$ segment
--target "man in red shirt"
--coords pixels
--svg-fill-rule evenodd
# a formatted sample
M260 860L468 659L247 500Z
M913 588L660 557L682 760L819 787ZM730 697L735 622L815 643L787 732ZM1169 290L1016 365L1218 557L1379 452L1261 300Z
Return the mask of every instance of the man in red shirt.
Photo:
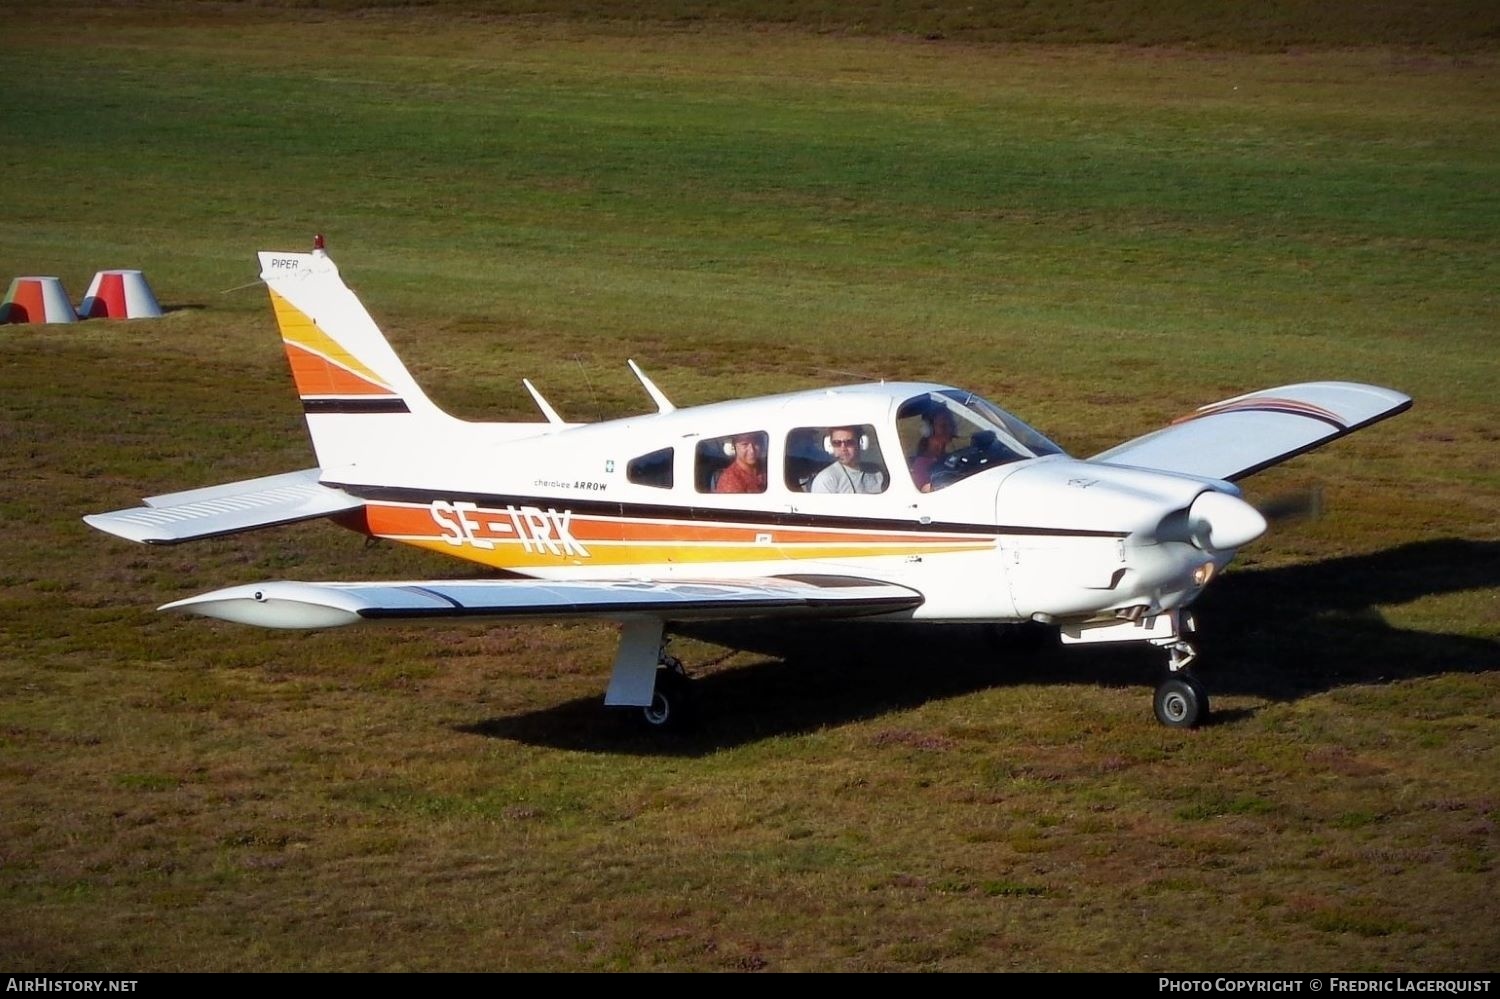
M766 491L767 477L764 464L765 450L765 435L761 433L736 434L732 439L734 454L734 462L720 473L714 488L715 493L760 493Z

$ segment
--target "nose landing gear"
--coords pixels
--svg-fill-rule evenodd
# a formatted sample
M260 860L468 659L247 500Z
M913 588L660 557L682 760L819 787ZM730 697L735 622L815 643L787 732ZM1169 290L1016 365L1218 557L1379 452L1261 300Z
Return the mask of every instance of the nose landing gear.
M1194 728L1204 723L1208 718L1210 710L1209 699L1206 689L1189 668L1198 656L1196 648L1187 640L1178 637L1158 642L1168 653L1168 675L1156 689L1153 704L1155 716L1161 724L1174 728ZM1181 629L1190 634L1196 627L1191 615L1182 614Z
M1153 702L1156 719L1163 725L1174 728L1193 728L1203 723L1209 715L1209 700L1207 692L1197 677L1180 667L1157 687Z

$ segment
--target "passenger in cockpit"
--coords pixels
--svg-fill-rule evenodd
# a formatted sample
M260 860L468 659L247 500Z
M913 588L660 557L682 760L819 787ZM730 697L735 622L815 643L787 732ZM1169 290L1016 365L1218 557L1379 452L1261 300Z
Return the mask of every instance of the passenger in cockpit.
M719 474L713 488L715 493L764 493L767 487L767 475L764 462L766 450L766 435L762 433L744 433L734 435L732 442L734 461Z
M875 494L885 489L885 474L881 470L865 467L861 461L863 453L860 428L852 426L830 428L826 439L835 459L810 482L809 493L858 493Z

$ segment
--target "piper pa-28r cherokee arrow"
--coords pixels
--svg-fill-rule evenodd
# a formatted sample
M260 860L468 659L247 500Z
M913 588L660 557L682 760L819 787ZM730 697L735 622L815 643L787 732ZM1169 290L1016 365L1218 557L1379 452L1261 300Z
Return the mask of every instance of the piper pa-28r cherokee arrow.
M1267 524L1231 482L1407 409L1412 400L1388 388L1320 381L1265 390L1207 406L1167 427L1085 460L1074 458L1025 423L972 392L927 382L863 384L679 409L630 361L657 412L589 425L570 424L525 380L545 420L527 423L473 423L452 418L427 399L324 251L320 239L312 252L259 254L319 467L146 499L144 507L85 517L91 526L137 542L169 544L322 517L366 534L446 553L504 572L503 578L378 582L267 582L222 589L163 607L273 628L320 628L374 620L596 616L623 623L605 704L641 708L648 723L663 726L679 719L687 690L679 663L661 652L665 626L675 622L796 616L871 621L1041 623L1059 628L1064 643L1148 642L1168 652L1168 671L1155 696L1155 714L1167 726L1192 727L1207 717L1208 697L1191 671L1189 604Z

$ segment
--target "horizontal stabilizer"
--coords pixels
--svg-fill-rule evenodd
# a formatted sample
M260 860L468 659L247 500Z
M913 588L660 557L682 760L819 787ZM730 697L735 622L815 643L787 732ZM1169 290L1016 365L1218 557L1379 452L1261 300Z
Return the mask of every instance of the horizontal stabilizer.
M328 516L362 507L363 501L338 489L320 484L321 469L311 469L145 498L143 507L85 516L84 521L95 528L136 542L170 544Z
M809 576L736 580L599 580L568 582L516 579L389 582L271 582L230 587L165 605L161 610L181 610L240 623L276 628L319 628L352 624L364 620L399 620L466 617L529 618L592 616L618 620L646 615L667 620L706 620L764 616L811 616L854 617L907 610L923 603L921 594L906 587L853 577Z
M1089 460L1226 480L1240 479L1410 408L1412 399L1398 391L1369 385L1340 382L1314 382L1269 389L1206 406L1160 430L1119 445Z

